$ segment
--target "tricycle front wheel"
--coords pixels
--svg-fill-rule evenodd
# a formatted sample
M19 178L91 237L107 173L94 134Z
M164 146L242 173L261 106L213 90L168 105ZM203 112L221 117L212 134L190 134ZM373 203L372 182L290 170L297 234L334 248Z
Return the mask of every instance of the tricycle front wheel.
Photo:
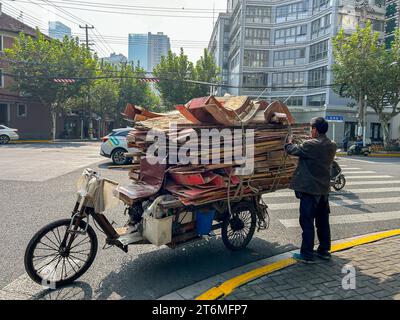
M257 216L256 211L253 205L247 202L242 202L233 207L231 211L231 216L228 212L227 218L224 220L221 232L223 242L227 248L233 251L238 251L244 249L249 243L253 237L256 228L257 222Z
M91 226L87 226L85 222L81 221L74 227L75 231L83 231L87 228L87 234L72 233L67 232L70 226L71 219L63 219L50 224L41 229L32 239L29 243L25 255L25 269L31 279L37 283L53 289L70 284L84 274L89 268L93 262L97 253L98 243L97 237L95 232Z

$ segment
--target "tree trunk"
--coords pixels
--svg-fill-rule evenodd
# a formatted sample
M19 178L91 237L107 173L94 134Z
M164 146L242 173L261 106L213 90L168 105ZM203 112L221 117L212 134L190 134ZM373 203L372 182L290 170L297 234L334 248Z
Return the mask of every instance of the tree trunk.
M56 140L56 136L57 124L56 126L57 118L57 114L56 110L52 108L51 112L52 120L52 135L53 141Z
M389 121L383 117L381 120L381 122L383 130L383 136L384 148L386 149L388 146L390 142L389 125Z

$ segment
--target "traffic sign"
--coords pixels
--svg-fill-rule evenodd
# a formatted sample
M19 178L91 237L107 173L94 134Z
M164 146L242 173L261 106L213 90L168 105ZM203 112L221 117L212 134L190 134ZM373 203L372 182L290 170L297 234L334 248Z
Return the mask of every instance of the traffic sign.
M336 122L340 123L344 122L344 116L326 116L326 120L329 122Z

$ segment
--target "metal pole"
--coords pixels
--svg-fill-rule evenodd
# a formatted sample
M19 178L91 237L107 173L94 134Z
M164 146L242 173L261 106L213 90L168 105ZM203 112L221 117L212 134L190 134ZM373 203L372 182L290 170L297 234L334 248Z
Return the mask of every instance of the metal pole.
M366 144L366 138L367 120L367 109L368 105L367 100L368 102L368 97L369 96L365 95L364 111L363 118L364 127L363 128L363 145L365 148Z

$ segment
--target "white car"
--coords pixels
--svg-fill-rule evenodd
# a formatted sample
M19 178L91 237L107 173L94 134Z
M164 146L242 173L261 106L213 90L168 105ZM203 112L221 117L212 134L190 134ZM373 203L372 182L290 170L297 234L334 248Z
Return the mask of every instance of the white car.
M106 136L102 138L103 144L102 142L101 148L100 155L105 156L103 157L111 158L114 164L118 165L122 165L129 164L132 159L126 157L124 153L133 153L139 151L135 148L128 148L127 141L127 136L132 129L133 128L126 128L120 129L113 130L113 132Z
M19 139L19 135L17 134L18 130L16 129L9 128L3 125L0 125L0 145L2 144L6 144L11 140L17 140Z

